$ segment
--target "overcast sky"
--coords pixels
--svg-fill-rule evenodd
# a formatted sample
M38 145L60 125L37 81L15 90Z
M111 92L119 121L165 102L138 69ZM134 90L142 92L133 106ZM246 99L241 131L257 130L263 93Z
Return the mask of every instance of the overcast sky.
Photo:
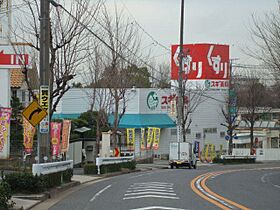
M277 9L277 0L185 0L185 18L184 43L209 43L230 44L230 58L239 58L238 63L253 63L254 59L248 59L241 50L251 45L250 38L249 28L252 14L262 17L267 12ZM135 18L142 27L159 42L170 49L171 44L176 44L179 42L180 8L181 0L107 0L107 4L112 7L115 2L118 6L126 8L124 10L131 18ZM153 56L163 55L156 58L161 61L169 63L171 56L165 53L169 53L161 47L157 46L153 48ZM152 43L152 40L145 36L145 41Z

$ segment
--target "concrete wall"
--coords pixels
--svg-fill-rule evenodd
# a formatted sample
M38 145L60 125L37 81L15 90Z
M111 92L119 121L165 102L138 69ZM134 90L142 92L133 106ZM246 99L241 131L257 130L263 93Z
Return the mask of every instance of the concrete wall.
M72 142L74 143L70 143L69 147L69 151L67 153L67 160L73 160L73 164L76 165L81 163L82 161L82 142Z

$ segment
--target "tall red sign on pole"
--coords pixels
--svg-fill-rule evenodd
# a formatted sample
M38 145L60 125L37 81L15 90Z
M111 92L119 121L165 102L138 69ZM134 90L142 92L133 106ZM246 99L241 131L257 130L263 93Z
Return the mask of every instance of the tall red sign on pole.
M229 80L229 45L207 44L187 44L183 46L183 51L185 55L183 59L183 79L194 80ZM178 80L179 64L179 45L172 45L171 68L171 80Z

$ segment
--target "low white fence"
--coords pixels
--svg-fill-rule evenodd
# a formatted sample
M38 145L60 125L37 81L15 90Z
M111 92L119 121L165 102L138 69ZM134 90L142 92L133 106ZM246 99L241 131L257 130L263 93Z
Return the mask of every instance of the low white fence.
M237 156L246 156L250 155L250 149L249 148L247 149L239 149L233 148L232 155Z
M37 175L42 175L54 173L67 170L68 169L72 169L73 167L73 160L69 160L67 161L53 162L49 163L35 164L32 165L32 172L34 176Z
M259 161L267 161L280 160L280 148L269 148L265 149L259 148L256 151L256 160ZM235 156L249 156L250 154L250 149L238 149L234 148L232 154Z
M268 149L257 149L257 161L267 161L276 160L280 160L280 148L276 149L272 148Z
M98 169L98 174L100 174L100 166L103 165L114 164L126 162L130 162L130 161L134 160L134 156L129 156L127 157L100 157L96 158L96 165Z

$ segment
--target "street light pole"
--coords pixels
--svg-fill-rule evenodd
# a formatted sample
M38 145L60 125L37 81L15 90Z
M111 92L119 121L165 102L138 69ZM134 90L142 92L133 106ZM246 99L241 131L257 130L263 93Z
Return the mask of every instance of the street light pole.
M48 0L40 0L40 14L41 12L40 19L40 86L49 86L49 69L50 71L49 62L49 58L50 36L50 20L49 16L50 12L50 4ZM39 162L42 162L42 157L49 157L50 146L49 137L49 133L40 133L40 131L38 131L38 150L39 148L38 154Z
M179 62L178 82L178 100L177 123L177 133L178 153L178 159L180 159L180 142L182 142L182 129L183 121L183 79L182 75L183 71L183 56L184 58L183 51L183 43L184 23L184 0L181 0L181 13L180 32L180 43Z

